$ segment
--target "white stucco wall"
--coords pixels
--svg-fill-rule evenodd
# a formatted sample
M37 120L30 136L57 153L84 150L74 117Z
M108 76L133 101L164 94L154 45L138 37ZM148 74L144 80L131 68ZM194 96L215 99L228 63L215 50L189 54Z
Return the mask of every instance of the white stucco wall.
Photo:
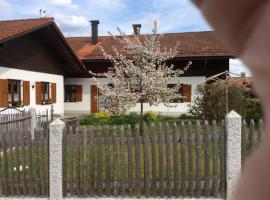
M69 78L65 79L65 86L66 84L73 85L82 85L83 87L83 92L82 101L80 102L65 102L64 105L65 114L70 114L68 113L77 114L89 114L91 111L91 106L90 108L91 102L91 90L90 85L94 83L92 83L90 78ZM186 106L190 103L184 103L170 104L174 107L168 107L163 104L161 104L157 106L151 106L145 102L144 106L144 110L147 111L152 111L156 112L160 114L171 116L178 116L182 114L187 112L188 107ZM169 83L176 83L191 84L192 86L192 100L194 97L195 91L198 84L204 81L205 81L206 77L202 76L199 76L195 77L182 77L176 78L171 82ZM140 104L137 104L134 108L130 109L130 112L140 112ZM109 82L105 80L107 79L101 79L102 82Z
M0 79L12 79L30 81L30 104L29 106L25 106L19 109L29 109L30 107L34 107L38 110L36 111L41 111L41 112L51 108L51 105L36 105L36 93L35 88L32 88L32 85L35 85L35 82L41 81L48 82L52 82L56 83L56 103L52 104L54 108L54 112L58 114L63 114L64 112L64 89L63 87L64 79L62 75L58 75L45 73L36 72L24 70L15 69L3 67L0 67Z

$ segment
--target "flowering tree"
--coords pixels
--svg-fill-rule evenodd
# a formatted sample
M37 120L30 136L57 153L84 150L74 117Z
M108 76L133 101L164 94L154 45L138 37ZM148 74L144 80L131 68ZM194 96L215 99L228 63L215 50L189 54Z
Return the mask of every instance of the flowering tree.
M119 29L120 36L115 36L109 33L115 40L121 44L131 57L127 58L124 54L120 53L119 49L113 47L114 56L106 53L102 46L100 48L103 53L104 57L112 62L112 67L109 68L107 72L100 74L95 74L92 72L93 75L106 78L111 84L105 84L98 79L94 77L93 81L97 86L102 94L113 99L111 100L118 103L119 111L123 113L138 103L141 103L141 124L143 117L143 103L148 103L151 105L156 105L160 103L163 103L168 106L171 101L177 98L181 98L178 92L180 88L180 83L172 87L168 88L168 84L176 77L183 75L186 70L188 70L192 63L188 62L186 66L182 69L175 69L174 65L168 65L167 61L169 61L177 55L177 51L178 43L174 48L168 49L161 47L162 35L157 33L156 22L151 35L140 36L136 35L128 36Z

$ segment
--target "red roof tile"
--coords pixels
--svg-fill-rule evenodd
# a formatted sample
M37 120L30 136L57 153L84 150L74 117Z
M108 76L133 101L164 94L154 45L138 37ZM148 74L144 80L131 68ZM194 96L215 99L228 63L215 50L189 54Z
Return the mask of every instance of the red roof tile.
M161 42L162 47L173 48L179 41L178 53L177 57L214 57L218 56L227 57L232 57L233 55L225 45L218 39L213 31L207 31L205 32L196 32L174 33L169 33L165 34ZM70 37L66 38L70 45L76 53L80 59L84 60L91 59L102 59L103 55L97 46L101 45L107 53L112 54L112 47L114 46L121 50L122 46L115 40L109 36L100 36L97 45L91 45L91 37Z
M48 25L54 23L54 19L52 18L38 18L36 19L26 19L12 20L0 21L0 42L4 40L7 40L14 37L32 30L40 28L40 27Z

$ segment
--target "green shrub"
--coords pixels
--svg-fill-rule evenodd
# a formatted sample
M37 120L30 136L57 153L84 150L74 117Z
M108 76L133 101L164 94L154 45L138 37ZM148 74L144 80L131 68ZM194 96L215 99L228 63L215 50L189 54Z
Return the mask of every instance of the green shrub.
M132 126L130 127L135 127L135 125L139 123L139 115L138 115L135 113L131 113L129 114L124 116L125 120L125 121L126 124L130 124Z
M157 118L156 114L152 111L148 111L150 112L145 113L143 117L144 122L148 122L146 123L152 122L156 122Z
M258 123L259 120L263 118L263 113L262 108L259 101L255 99L248 99L246 102L246 109L244 118L245 118L248 123L252 118L255 122L256 123Z

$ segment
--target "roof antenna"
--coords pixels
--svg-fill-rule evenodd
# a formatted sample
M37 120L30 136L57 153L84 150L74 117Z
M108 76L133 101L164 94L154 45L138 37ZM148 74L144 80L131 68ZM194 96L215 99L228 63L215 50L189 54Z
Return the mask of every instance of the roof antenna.
M45 10L41 8L39 11L40 17L43 18L45 17L46 10Z

